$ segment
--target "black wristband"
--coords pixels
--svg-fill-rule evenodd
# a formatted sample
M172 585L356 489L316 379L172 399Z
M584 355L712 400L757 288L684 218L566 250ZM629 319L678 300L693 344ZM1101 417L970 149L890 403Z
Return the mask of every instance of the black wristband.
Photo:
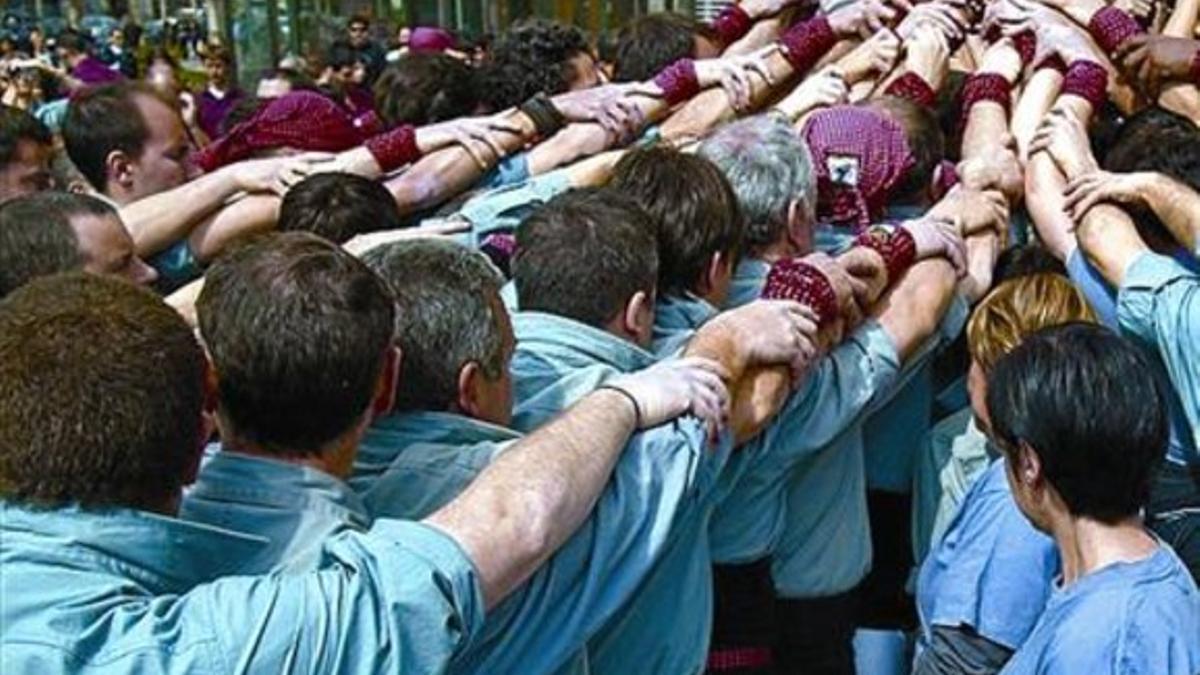
M530 118L541 138L548 138L554 135L566 125L567 120L555 106L552 100L543 93L539 93L519 106L519 110Z
M615 392L620 394L627 398L632 405L635 413L635 429L641 429L643 420L642 413L639 403L633 395L621 387L608 383L598 386L595 391L607 390Z

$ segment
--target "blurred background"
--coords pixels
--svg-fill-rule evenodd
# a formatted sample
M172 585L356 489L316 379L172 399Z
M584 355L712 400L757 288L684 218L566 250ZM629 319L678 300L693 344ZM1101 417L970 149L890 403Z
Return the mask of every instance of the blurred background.
M237 80L250 83L263 71L286 59L320 53L345 34L347 18L357 14L369 18L371 39L385 48L397 43L400 30L406 26L439 26L452 29L465 42L484 41L518 18L538 16L576 24L599 39L629 19L648 12L675 11L705 19L713 17L726 2L718 0L5 0L3 25L0 29L0 54L27 43L31 32L40 30L43 37L51 41L66 27L79 28L91 37L98 53L104 53L115 40L140 59L152 49L167 48L184 68L184 80L203 79L197 50L208 41L222 42L231 50Z

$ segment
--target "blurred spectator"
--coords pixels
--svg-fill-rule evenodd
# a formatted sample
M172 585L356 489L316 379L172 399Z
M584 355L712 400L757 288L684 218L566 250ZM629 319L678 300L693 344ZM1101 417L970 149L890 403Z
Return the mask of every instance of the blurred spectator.
M384 69L374 88L376 113L388 128L404 124L424 125L471 115L478 106L474 75L472 68L456 58L442 54L410 53Z
M137 77L137 71L134 52L134 46L126 44L126 35L124 30L120 27L112 29L109 42L100 52L99 58L111 68L117 70L126 77L131 79Z
M57 43L60 60L69 71L70 76L81 85L92 85L108 83L125 79L121 73L110 68L92 54L90 41L81 33L73 29L66 29L58 36Z
M209 43L203 50L203 64L208 80L206 87L197 98L197 124L209 138L217 138L224 119L229 112L245 95L231 80L231 72L232 60L229 51L222 45Z
M335 43L335 47L344 46L350 50L355 60L363 62L366 70L365 82L368 86L374 82L385 64L385 51L379 44L370 37L370 23L368 18L362 15L355 15L347 22L347 35L346 40Z

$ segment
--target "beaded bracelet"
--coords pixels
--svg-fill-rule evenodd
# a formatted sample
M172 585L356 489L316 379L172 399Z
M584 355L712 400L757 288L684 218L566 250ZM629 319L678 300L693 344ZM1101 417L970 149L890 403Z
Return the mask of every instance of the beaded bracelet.
M836 294L830 282L818 268L800 259L785 259L774 264L768 273L761 297L768 299L794 300L811 308L817 315L818 325L823 326L836 319L840 313Z
M654 78L654 82L663 92L663 98L671 106L687 101L699 93L701 89L693 60L685 58L678 60L664 69Z
M884 261L888 274L889 283L895 282L916 260L916 245L915 240L910 232L902 227L890 229L879 227L872 227L865 231L856 238L855 245L862 246L874 250L880 254Z
M417 144L415 127L409 125L405 125L392 130L372 137L366 141L365 146L375 159L385 174L408 164L420 158L422 154Z
M1071 64L1064 78L1061 94L1072 94L1083 98L1091 103L1093 109L1099 109L1107 99L1107 71L1100 65L1094 62L1081 60Z
M936 93L928 82L918 74L911 72L907 72L892 82L885 90L885 94L909 100L931 110L936 104Z

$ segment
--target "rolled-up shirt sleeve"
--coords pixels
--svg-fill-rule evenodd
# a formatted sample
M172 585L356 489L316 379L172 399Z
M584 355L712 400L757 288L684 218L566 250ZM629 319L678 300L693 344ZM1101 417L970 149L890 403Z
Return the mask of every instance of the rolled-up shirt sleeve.
M1200 441L1200 276L1172 258L1148 252L1138 257L1128 268L1118 296L1118 323L1124 332L1154 347L1164 363L1171 381L1181 401L1195 440Z

